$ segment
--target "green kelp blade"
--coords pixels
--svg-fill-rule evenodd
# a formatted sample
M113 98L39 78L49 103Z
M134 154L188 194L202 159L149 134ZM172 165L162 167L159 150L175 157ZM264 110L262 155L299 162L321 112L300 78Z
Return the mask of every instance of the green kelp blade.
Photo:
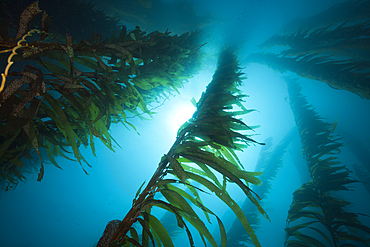
M197 187L193 188L195 187L191 185L187 185L188 188L192 193L195 197L195 200L200 203L200 204L204 206L204 205L197 190L195 188ZM205 211L203 211L209 223L211 223L209 216L209 214ZM202 190L201 191L206 193L209 194L209 193ZM197 189L201 190L198 188L197 188Z
M255 185L261 185L262 183L260 179L259 179L255 177L262 174L262 172L248 172L240 169L240 168L229 161L221 157L217 157L213 155L208 155L208 156L213 159L211 160L215 162L225 169L231 172L239 178L242 179L244 179L246 183L251 183Z
M23 162L18 158L16 157L12 159L11 158L10 162L13 163L13 164L21 169L23 168Z
M227 236L225 228L220 218L216 215L215 215L217 219L219 227L221 239L221 247L226 247L227 245Z
M186 171L198 174L202 176L208 177L207 176L207 174L205 172L193 167L188 165L182 164L182 166L184 169Z
M26 133L29 138L29 142L30 141L32 146L36 152L38 156L41 161L43 160L41 154L39 150L39 143L37 139L36 127L35 126L32 121L30 122L28 122L25 126L24 124L23 129Z
M10 138L6 138L6 140L1 144L0 149L0 157L3 157L4 154L12 143L13 143L14 139L17 137L21 130L21 128L18 128L18 129L12 132L12 136Z
M158 247L162 247L162 242L160 238L157 233L156 233L154 229L151 228L151 232L154 238L156 243L158 243L154 246ZM148 246L144 243L143 244L144 246Z
M301 233L300 232L296 232L291 235L291 236L296 238L300 240L304 243L308 243L310 244L309 246L321 247L325 247L327 246L315 238L312 237Z
M267 218L268 218L267 214L265 213L251 193L253 193L260 199L258 195L251 190L247 185L242 182L238 176L223 167L219 164L223 161L221 160L220 160L213 154L209 152L198 150L197 151L193 150L192 152L187 151L186 153L184 152L180 153L180 155L190 160L196 161L197 162L206 164L216 170L220 173L226 176L232 181L238 185L245 193L248 197L257 207L260 212ZM232 167L236 168L235 166L230 163Z
M92 129L93 127L89 119L87 117L86 120L88 124L87 124L89 132L90 147L94 156L96 157L96 152L94 140L94 136L92 132L93 132Z
M54 145L54 149L53 151L56 157L58 153L59 155L60 153L60 155L68 160L72 161L76 161L75 159L68 157L65 153L64 155L63 151L68 154L69 154L73 153L68 151L64 148L63 147L63 146Z
M52 163L55 166L60 169L62 169L57 163L54 158L55 154L54 156L53 145L53 144L48 141L46 141L46 149L47 155L49 159Z
M245 169L244 168L241 162L235 153L232 149L228 147L222 146L220 150L219 151L223 156L225 159L241 169Z
M140 134L137 130L135 126L129 122L125 120L124 119L124 123L123 123L125 127L129 130L131 130L127 127L126 127L125 123L129 125L130 127L134 129L137 134L140 135Z
M289 235L294 232L300 230L298 229L304 228L312 224L312 223L319 222L315 220L316 221L312 221L304 223L290 227L286 228L285 230Z
M368 226L360 224L357 222L350 222L348 221L352 219L350 217L348 220L344 221L345 220L337 221L333 221L332 225L333 224L335 226L334 229L337 229L341 227L342 226L346 226L348 228L354 228L360 230L369 234L370 232L370 228Z
M153 215L142 212L142 214L148 217L150 227L158 236L165 247L174 247L174 245L170 236L168 232L161 222L154 216Z
M170 166L172 169L175 175L183 182L185 182L186 181L188 177L187 177L184 169L180 163L174 158L170 156L167 155L166 157L170 164Z
M72 59L75 61L80 64L85 66L95 71L98 70L99 70L99 66L97 65L97 61L94 60L87 57L76 57L76 56Z
M37 62L42 66L45 67L50 71L56 74L63 74L67 75L68 73L68 71L63 68L56 65L55 64L48 61L44 59L40 61Z
M219 217L204 205L200 200L199 196L196 197L198 198L194 198L190 195L181 189L169 184L167 188L176 192L182 196L184 198L188 200L195 205L201 209L204 213L209 223L211 223L210 221L209 214L210 214L214 215L217 219L220 231L221 239L221 246L224 247L226 246L227 238L225 229L223 224Z
M226 192L227 181L227 177L225 176L223 176L223 183L221 189Z
M155 246L155 241L153 236L150 230L148 222L141 218L137 218L137 220L140 224L145 232L150 238L152 242L152 245Z
M226 193L225 193L219 188L211 182L204 178L195 174L189 173L188 174L189 178L197 182L198 182L216 194L216 196L220 198L228 207L232 209L232 210L239 220L247 232L253 242L255 246L259 247L261 246L255 234L246 217L241 209L237 203Z
M364 244L364 246L369 246L369 240L363 237L356 236L342 231L342 232L339 233L338 239L341 240L347 241L356 242ZM347 244L343 244L339 247L357 247L361 245L355 244L356 245Z
M197 199L194 198L186 192L185 191L170 184L167 185L168 189L169 189L174 191L181 195L182 197L188 200L196 206L200 208L204 213L208 221L209 222L210 222L209 213L214 215L214 213L209 209L201 203L199 196L198 197Z
M207 178L208 177L214 181L216 185L220 187L221 189L222 185L221 184L214 173L208 168L208 166L203 163L199 162L196 162L196 164L207 174Z
M134 199L137 199L141 191L141 190L144 185L146 181L144 181L141 185L137 191L135 196Z
M316 231L317 232L324 238L325 238L326 241L330 244L331 244L331 238L330 240L329 236L319 229L315 227L307 227L309 228Z
M131 238L127 236L125 236L124 239L125 241L132 244L133 245L129 245L131 246L134 245L132 246L142 247L142 246L138 241L133 238ZM125 244L124 246L130 246L126 244Z
M138 242L139 242L139 236L135 228L131 227L130 230L130 234L133 239Z
M85 173L88 175L86 171L82 166L80 158L80 153L78 149L75 137L75 133L74 132L69 124L68 120L63 110L60 106L58 102L49 94L47 93L45 96L45 98L50 105L51 105L55 112L58 116L61 122L62 126L58 127L59 128L63 126L64 130L59 130L63 133L64 131L65 136L72 148L74 154L76 158L80 164Z
M205 243L204 236L210 242L213 247L217 247L217 244L215 240L204 223L195 212L189 204L181 195L174 191L170 190L161 190L161 194L168 200L170 204L176 207L179 207L182 211L179 212L188 222L196 228L202 239L206 247L206 241Z
M193 96L191 100L190 100L193 106L196 107L197 107L197 103L194 97Z
M190 184L190 183L179 181L181 180L175 179L162 179L158 182L157 183L157 187L161 187L168 184L182 184L188 186L188 188L190 188L198 190L204 193L209 194L209 193L201 189L200 188ZM170 171L168 172L174 174L172 173L174 172Z
M134 85L144 90L149 90L153 88L153 86L144 79L136 77L131 80L131 81Z
M99 119L99 120L95 122L95 128L98 132L98 137L105 145L107 147L112 151L115 152L112 146L111 141L111 137L108 131L108 129L106 125L105 125L103 120L101 119Z
M203 170L203 172L195 168L188 166L183 165L184 169L190 172L193 172L202 176L204 176L209 178L215 182L215 184L221 188L222 186L220 182L218 180L216 176L208 167L208 166L201 162L197 162L191 161L190 160L183 157L181 157L176 160L183 162L195 164ZM187 168L188 167L190 168Z
M285 242L286 247L311 247L313 246L307 243L304 243L300 241L296 240L289 240Z
M60 54L59 58L58 56L58 61L65 69L69 70L70 68L70 59L67 54L63 53L65 54ZM74 69L76 69L75 66Z
M122 146L111 136L110 135L111 140L120 148L122 149ZM114 153L115 151L114 150L113 148L113 151ZM114 149L115 148L114 146L113 146Z
M309 210L300 210L300 211L293 213L290 215L288 215L288 220L291 222L296 220L300 218L301 217L305 217L319 220L319 221L325 225L326 224L326 220L322 214L321 212Z
M152 200L148 203L152 203L154 207L155 206L159 207L175 214L178 226L179 227L182 229L184 226L186 229L186 230L189 240L191 247L194 247L194 244L193 239L191 233L182 217L179 212L182 210L166 202L159 200Z

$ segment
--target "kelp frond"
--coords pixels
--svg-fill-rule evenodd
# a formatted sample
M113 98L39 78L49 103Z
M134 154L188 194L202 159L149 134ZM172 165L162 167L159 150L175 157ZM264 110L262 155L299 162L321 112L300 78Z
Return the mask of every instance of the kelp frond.
M56 167L61 168L57 163L55 157L59 155L65 158L76 160L82 167L82 162L87 162L78 149L80 145L89 146L94 156L96 139L102 141L110 150L114 150L115 142L109 131L111 124L121 123L128 127L136 128L127 119L136 116L142 118L143 113L151 116L150 104L160 101L174 92L178 93L184 82L196 72L201 65L201 57L198 51L201 45L197 44L198 33L185 33L179 36L172 36L168 33L154 32L147 34L138 27L128 32L123 25L119 34L103 40L100 34L94 33L88 38L76 43L71 35L66 34L66 43L61 43L51 34L46 32L45 20L41 20L42 31L34 29L26 33L30 19L38 10L37 2L21 14L30 18L20 18L18 25L22 27L17 35L23 35L19 41L4 37L0 45L0 55L9 62L3 71L0 92L0 143L2 143L0 150L0 176L5 189L15 188L17 182L25 178L23 174L23 162L32 158L32 154L37 154L37 158L42 162L41 154L46 153L48 158ZM23 71L9 71L15 68L10 66L18 61L28 62ZM38 180L42 179L44 172L43 162L41 164Z
M282 35L276 34L258 46L265 49L275 45L290 47L280 53L289 56L295 56L316 53L322 53L339 57L350 57L357 60L368 61L369 59L368 55L370 51L369 47L370 41L369 36L370 24L369 20L361 23L352 23L344 22L336 27L328 26L317 29L308 29L303 31L301 30L290 34Z
M370 30L370 24L368 10L365 16L360 17L364 12L361 7L369 6L369 1L363 1L349 1L331 8L331 11L337 11L341 13L335 13L336 22L324 24L315 19L316 28L306 27L284 35L276 34L261 44L259 48L269 48L275 46L283 46L285 49L276 54L270 53L258 53L252 54L247 58L247 62L255 62L264 64L281 73L288 71L295 73L299 76L324 82L334 89L340 89L349 91L358 95L363 98L370 99L370 40L369 36ZM360 14L359 18L350 17L343 13L344 6L358 10L351 13ZM349 13L347 9L345 12Z
M283 164L283 157L285 153L287 148L291 142L293 134L295 133L295 128L292 128L284 137L278 145L272 150L266 149L265 151L262 147L256 167L256 171L263 170L263 177L261 177L262 185L258 186L254 186L253 189L261 198L263 202L268 196L269 191L272 189L272 183L276 177L279 170ZM234 247L241 246L245 246L243 242L251 242L250 237L243 233L244 229L239 220L235 219L227 233L228 237L228 244ZM255 231L259 228L260 220L260 215L247 198L243 203L241 208L243 212L247 215L250 223ZM268 140L264 141L267 143Z
M356 94L363 98L370 99L370 85L369 81L370 75L369 69L370 67L370 63L363 61L341 60L334 60L329 56L322 56L319 54L307 54L293 57L284 55L269 53L256 53L250 55L246 60L251 63L254 62L264 64L273 69L281 73L288 71L291 71L302 77L320 81L327 83L331 88L346 90Z
M317 14L307 18L301 20L295 19L285 25L282 29L285 32L293 32L299 29L305 29L313 27L318 28L335 25L344 21L360 22L369 19L369 14L370 2L367 0L347 0L340 3L336 4L325 10Z
M309 105L300 92L300 86L292 79L287 79L290 105L300 134L304 156L307 162L309 172L311 177L310 181L304 184L293 193L293 200L288 215L286 233L286 246L355 246L354 243L369 245L370 228L364 225L360 222L358 213L349 212L348 207L353 203L334 196L332 192L350 190L349 186L358 181L350 176L350 171L338 161L335 154L340 152L341 142L332 135L331 124L325 123L310 105ZM352 245L346 245L349 240Z
M261 172L248 172L242 169L234 152L256 142L251 137L235 130L250 130L251 128L235 116L240 115L240 111L249 112L241 103L243 96L237 88L242 82L242 75L235 56L229 49L220 53L217 69L210 83L197 104L197 109L193 116L179 129L176 140L167 154L163 156L154 175L146 187L135 199L131 209L118 227L111 241L111 246L127 246L131 243L137 246L148 246L149 239L159 245L174 246L164 226L149 212L153 206L161 208L173 213L176 217L178 226L186 230L190 246L195 246L188 224L192 225L198 232L205 245L207 241L214 247L219 246L205 224L194 210L194 206L200 208L208 220L211 215L215 216L218 222L221 238L221 246L226 246L226 231L220 219L202 201L199 194L205 190L213 193L227 205L233 211L256 246L260 246L259 242L242 210L229 194L226 187L228 183L236 183L263 216L269 218L258 202L260 198L249 188L249 184L259 185L261 182L257 177ZM139 222L142 229L142 243L137 236L137 230L131 225L135 222ZM156 199L158 193L162 194L165 199ZM103 239L98 246L102 246L107 241ZM184 187L189 189L191 193L185 192ZM218 180L220 176L224 177L222 181ZM196 188L193 184L197 184Z

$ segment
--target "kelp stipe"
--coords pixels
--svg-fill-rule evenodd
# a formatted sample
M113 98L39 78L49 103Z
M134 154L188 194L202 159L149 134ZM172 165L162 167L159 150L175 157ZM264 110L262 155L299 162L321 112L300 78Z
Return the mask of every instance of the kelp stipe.
M243 96L237 88L242 82L242 77L236 56L229 50L223 50L219 57L217 69L210 83L197 104L197 109L193 116L179 130L175 142L167 154L163 156L155 173L142 192L138 191L132 207L118 227L109 246L149 246L149 241L154 245L174 246L167 231L158 219L150 213L153 206L158 207L173 213L176 217L178 226L186 230L190 246L195 246L188 224L195 227L205 245L207 240L214 247L221 246L225 247L227 242L226 232L221 220L203 203L199 194L207 190L212 192L230 208L238 218L256 246L261 246L249 223L238 204L229 195L226 187L230 182L238 185L250 200L258 209L261 214L269 218L258 202L260 198L248 187L249 183L258 185L262 182L256 177L262 173L244 171L234 151L247 147L252 143L258 143L248 135L238 132L253 129L235 117L250 112L241 103ZM207 227L194 210L193 206L200 208L209 222L211 214L215 216L219 225L221 243L217 243ZM137 230L132 226L135 221L141 225L141 240ZM107 246L107 238L100 240L98 247ZM166 199L156 199L159 192ZM222 174L223 180L219 181L216 174ZM190 190L192 194L186 193L184 187ZM194 187L195 183L203 187Z
M340 152L341 143L339 142L340 138L335 139L332 133L331 124L325 123L322 119L300 93L301 89L298 83L293 79L286 79L288 87L290 105L294 114L295 121L298 128L302 144L303 154L307 162L311 180L303 185L293 193L293 200L288 213L285 244L287 247L302 246L358 246L358 244L364 244L364 246L369 246L370 237L370 228L362 224L359 220L359 213L353 213L347 210L352 203L336 196L334 192L346 191L350 190L349 184L357 182L354 178L350 177L350 171L339 161L335 155Z

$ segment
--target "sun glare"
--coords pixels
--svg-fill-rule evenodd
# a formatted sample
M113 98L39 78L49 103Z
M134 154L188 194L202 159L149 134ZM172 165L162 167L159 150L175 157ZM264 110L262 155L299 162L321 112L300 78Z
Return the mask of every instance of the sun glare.
M191 103L189 100L187 103L184 103L175 107L174 115L173 113L169 118L169 123L171 130L177 132L177 131L181 126L184 123L189 119L191 118L194 113L196 109Z

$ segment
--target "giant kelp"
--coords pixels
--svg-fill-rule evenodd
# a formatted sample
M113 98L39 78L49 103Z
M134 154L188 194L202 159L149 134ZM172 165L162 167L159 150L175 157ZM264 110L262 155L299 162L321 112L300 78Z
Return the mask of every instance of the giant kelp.
M267 65L277 71L283 73L289 71L295 72L299 76L324 82L334 89L343 89L354 93L363 98L370 99L370 84L369 82L370 72L366 72L369 66L369 62L345 60L334 60L329 57L331 56L321 56L318 54L307 54L294 57L269 53L255 53L248 56L248 62L255 62Z
M198 15L195 5L191 2L187 1L174 1L152 0L142 0L140 1L136 0L116 1L108 0L103 2L99 1L94 1L98 6L105 10L105 12L111 16L117 16L125 23L132 25L139 25L143 28L150 30L157 30L164 31L168 29L172 30L175 33L181 33L187 30L198 30L208 25L210 25L215 18L209 13Z
M60 169L54 158L59 154L71 160L71 155L80 163L86 161L79 151L79 145L90 146L95 156L94 139L98 138L112 151L114 140L108 131L112 123L121 123L133 127L127 120L128 115L141 117L142 114L152 114L147 105L157 101L182 87L183 82L199 69L201 60L199 54L198 33L186 33L180 36L157 32L147 34L138 27L131 31L127 31L125 26L121 27L120 33L104 40L100 34L94 33L88 38L75 43L71 35L66 34L66 43L59 42L52 34L47 32L46 18L42 18L40 26L46 29L27 31L29 23L40 11L37 1L26 8L21 14L16 35L20 40L4 37L0 44L2 58L8 60L2 76L2 87L0 91L0 117L1 121L0 134L1 146L0 150L1 176L8 184L6 188L13 187L24 178L22 171L24 159L30 159L36 155L42 161L38 179L42 179L44 171L42 152L46 153L50 161ZM18 64L25 64L24 69L18 67L17 71L9 72Z
M350 212L348 208L352 203L339 197L335 192L350 191L349 185L358 181L350 176L350 171L337 158L335 154L339 153L341 145L340 138L336 138L332 133L331 124L324 122L322 119L305 99L301 92L299 84L293 79L287 79L290 105L294 114L295 121L299 131L302 144L303 154L307 162L311 180L303 185L293 193L293 201L290 207L288 215L286 233L286 246L358 246L359 243L369 247L370 228L362 224L359 219L359 213Z
M69 34L78 42L86 38L94 32L101 34L105 37L109 37L114 31L119 31L119 26L118 26L120 19L115 16L111 17L106 15L102 10L97 8L91 1L75 0L54 0L51 5L49 0L39 0L38 4L43 11L47 13L50 19L48 21L51 25L49 31L60 40L64 40L65 33ZM2 10L0 13L0 18L4 20L6 17L9 22L10 31L16 30L18 26L18 18L26 6L28 6L34 2L34 0L19 0L15 1L9 0L2 0ZM41 19L46 17L39 15L34 18L30 23L30 26L35 26L39 24Z
M353 167L353 169L356 175L359 179L359 180L363 185L370 195L370 173L367 168L364 165L360 164L356 164L356 163L352 165Z
M362 21L369 18L370 0L348 0L334 5L323 11L317 14L307 18L303 19L295 19L288 23L283 26L281 30L285 33L293 32L299 29L320 28L328 26L334 25L345 20L354 21Z
M262 185L252 188L260 197L262 201L267 198L270 191L272 187L272 183L276 176L279 170L283 164L283 157L290 143L291 143L292 137L295 132L295 128L292 128L284 137L278 145L272 150L267 149L260 152L255 171L263 171L263 176L261 177ZM251 242L250 237L246 234L243 233L243 228L239 221L235 220L228 231L228 246L245 246L245 243ZM249 200L245 200L241 208L243 212L247 215L251 225L255 231L259 228L260 221L258 212L256 212L255 208L251 207Z
M226 204L236 215L256 246L260 245L247 219L238 205L230 196L227 189L228 183L235 183L258 209L261 214L268 218L258 201L259 197L249 188L249 183L258 185L261 181L256 177L262 172L248 172L243 169L234 151L239 150L257 142L252 139L250 135L240 133L253 129L235 117L250 112L240 103L244 96L237 88L241 83L242 78L236 57L230 50L225 50L220 54L216 71L206 90L196 104L197 109L193 116L178 131L176 140L167 154L162 157L155 173L142 192L138 191L132 207L117 228L111 240L107 230L100 240L98 246L114 246L150 246L149 241L155 246L173 246L173 243L167 231L151 212L151 208L155 206L171 212L176 216L178 226L186 230L190 246L195 246L192 235L187 224L192 224L199 233L205 245L207 240L214 247L219 246L204 223L191 206L199 207L209 222L211 214L215 216L218 222L221 236L221 246L226 246L227 240L225 230L221 220L203 203L199 194L207 190L212 192ZM138 228L133 227L133 222L139 222L143 238L139 239ZM222 181L219 180L218 175L222 175ZM159 193L165 198L158 198ZM191 190L188 194L185 189ZM108 224L109 229L112 224Z
M370 22L367 20L360 23L340 22L340 25L322 27L322 28L301 30L288 34L282 35L276 34L258 46L265 49L275 46L285 46L289 48L281 52L282 55L293 56L324 53L327 55L331 55L339 59L345 57L351 58L352 60L365 61L369 62L370 47L370 39L369 35L370 31Z
M362 184L369 193L370 195L370 155L368 151L369 150L365 143L364 143L357 137L347 131L343 129L338 129L339 132L340 130L341 135L344 136L343 141L344 139L345 147L357 158L358 164L357 162L353 164L352 165L354 172Z
M366 99L370 99L370 62L369 58L370 52L369 47L370 43L370 25L368 11L366 18L354 19L346 19L346 15L339 15L342 19L328 25L314 29L315 28L300 29L294 32L286 34L276 34L258 46L266 49L275 46L281 46L287 49L276 53L259 53L251 54L247 59L248 62L255 62L265 64L274 69L282 73L287 71L291 71L302 77L325 82L332 88L346 90L354 93ZM358 1L348 1L347 5L358 4Z

